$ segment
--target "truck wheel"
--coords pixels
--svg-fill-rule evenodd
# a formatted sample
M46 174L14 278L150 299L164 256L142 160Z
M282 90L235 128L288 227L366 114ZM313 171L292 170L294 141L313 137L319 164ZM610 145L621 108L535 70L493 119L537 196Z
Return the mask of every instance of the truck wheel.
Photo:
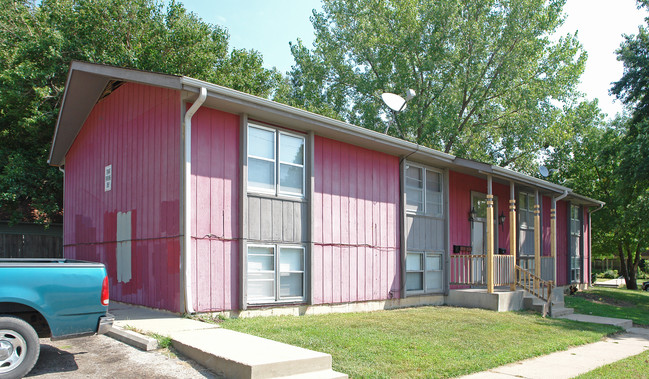
M6 379L21 378L31 371L37 360L40 352L40 346L37 334L33 327L23 320L19 318L11 316L0 316L0 379Z

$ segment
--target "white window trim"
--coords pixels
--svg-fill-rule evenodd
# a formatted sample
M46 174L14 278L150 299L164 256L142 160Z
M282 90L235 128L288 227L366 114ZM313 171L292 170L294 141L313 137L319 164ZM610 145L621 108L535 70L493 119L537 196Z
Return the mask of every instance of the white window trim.
M306 278L307 274L306 269L306 249L304 245L280 244L246 244L246 256L249 257L249 247L266 248L273 248L274 268L273 272L274 276L274 299L268 298L253 300L248 299L248 304L254 305L265 304L287 303L304 302L306 298ZM281 273L302 273L302 296L280 297L280 287ZM302 249L302 263L303 271L280 271L281 248ZM246 277L246 286L247 288L250 279ZM249 275L251 271L250 272L246 266L246 275Z
M419 215L442 219L445 217L445 208L444 204L445 194L444 190L445 186L445 176L442 171L434 168L409 162L406 162L404 172L404 177L406 196L406 201L405 205L406 213ZM407 176L407 169L411 167L422 169L422 186L421 190L422 194L423 211L417 211L409 208L407 201L407 188L418 189L413 187L409 187L407 184L408 177ZM429 213L427 207L427 171L431 171L439 174L440 182L440 192L442 201L441 206L441 213L437 214Z
M306 150L306 139L304 135L283 131L275 128L264 126L256 123L248 122L247 129L248 136L246 161L249 168L250 158L262 160L274 163L273 189L268 189L254 186L250 184L249 178L246 178L247 182L247 192L272 195L277 196L284 196L298 198L302 199L305 198L306 186L306 161L307 157ZM274 142L273 147L274 159L270 159L256 156L251 154L249 132L250 128L255 128L271 132L273 132ZM289 162L284 162L280 160L281 152L280 135L285 135L302 139L304 144L303 157L303 164L301 165ZM282 164L302 168L302 193L298 194L294 192L285 191L281 191L280 174L280 169Z

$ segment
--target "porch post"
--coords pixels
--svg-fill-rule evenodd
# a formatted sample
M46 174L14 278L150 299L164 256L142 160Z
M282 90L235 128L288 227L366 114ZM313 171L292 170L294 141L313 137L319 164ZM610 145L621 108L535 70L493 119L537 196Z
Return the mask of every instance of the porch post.
M515 189L514 182L510 182L510 198L509 202L510 204L509 208L510 220L510 230L509 237L510 243L509 245L510 255L512 255L511 262L511 272L513 276L511 277L510 290L514 291L516 287L516 276L515 265L517 248L516 227L516 210Z
M556 204L557 202L556 197L552 197L552 204L550 212L551 232L551 256L553 259L553 280L556 284L556 250L557 246L556 245L557 241L556 220Z
M493 267L494 245L494 216L492 186L492 179L491 174L487 176L488 193L486 197L487 201L487 263L486 267L487 271L487 293L493 293L494 289Z
M540 260L541 240L540 210L539 191L535 189L534 221L534 234L535 272L535 276L539 278L541 277L541 264ZM538 289L539 285L538 281L535 279L534 284L535 288Z

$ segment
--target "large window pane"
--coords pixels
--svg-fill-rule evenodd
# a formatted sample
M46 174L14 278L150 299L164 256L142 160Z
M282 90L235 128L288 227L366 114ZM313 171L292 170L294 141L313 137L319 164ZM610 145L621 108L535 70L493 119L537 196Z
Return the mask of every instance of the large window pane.
M423 171L421 168L409 166L406 170L406 206L408 210L419 212L423 212L424 201L423 196Z
M248 136L249 140L248 153L251 156L259 157L274 160L275 158L275 132L252 127L248 128L249 133Z
M419 290L423 290L423 273L421 272L408 272L406 275L406 290L411 291Z
M274 162L262 160L250 157L248 161L248 187L267 190L274 190L275 186L274 180L275 174L274 170L276 166Z
M426 270L428 271L432 271L441 270L442 268L442 260L440 255L432 254L434 255L428 254L427 253L426 260Z
M280 271L284 272L291 271L304 271L304 250L301 248L287 248L285 247L280 249Z
M426 289L429 290L441 290L442 288L442 271L432 271L426 273Z
M275 299L275 286L274 273L248 273L248 300L252 302L259 301L271 301Z
M304 292L303 291L303 273L280 273L280 297L284 298L287 297L302 297Z
M304 171L303 167L293 166L284 164L280 164L280 192L303 195L303 191L304 179L303 180Z
M280 162L291 163L300 165L304 165L304 138L292 136L284 134L280 134Z
M422 254L418 253L408 253L406 257L406 270L409 271L422 270Z

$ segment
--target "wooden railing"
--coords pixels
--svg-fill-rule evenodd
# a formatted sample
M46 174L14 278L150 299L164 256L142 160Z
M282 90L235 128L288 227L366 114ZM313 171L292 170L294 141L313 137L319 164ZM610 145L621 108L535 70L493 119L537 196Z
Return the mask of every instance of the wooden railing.
M508 285L515 282L514 269L513 271L515 257L511 255L494 255L494 286Z
M451 274L451 280L450 284L455 285L486 285L486 255L456 254L451 254L450 258Z
M550 312L553 285L553 281L547 281L538 277L531 272L517 265L515 266L516 274L516 285L521 287L535 296L546 301L547 305L544 312L543 316L545 316L545 312Z

